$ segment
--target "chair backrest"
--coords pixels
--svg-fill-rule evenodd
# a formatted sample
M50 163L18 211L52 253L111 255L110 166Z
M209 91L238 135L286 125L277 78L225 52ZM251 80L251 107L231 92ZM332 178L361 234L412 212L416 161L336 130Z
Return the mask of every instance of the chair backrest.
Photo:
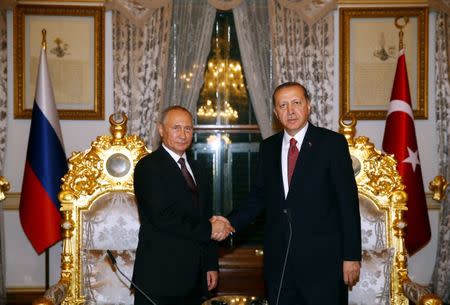
M393 157L377 150L367 137L354 137L356 121L347 124L340 120L340 131L347 139L358 189L361 219L362 255L362 264L360 280L358 284L349 294L349 304L363 304L372 299L374 304L408 304L409 302L403 291L402 284L407 278L407 253L405 249L404 238L406 223L402 214L407 210L406 205L407 198L401 178L396 168L397 163Z
M64 177L59 196L63 218L63 247L61 261L61 282L66 286L62 304L133 304L133 297L129 289L130 283L112 268L106 250L111 250L119 267L127 276L131 278L134 262L135 251L138 241L139 219L133 191L133 174L136 163L149 152L141 139L134 135L126 135L126 126L127 118L124 116L121 122L117 122L110 116L111 135L99 136L86 151L73 153L69 159L69 171Z

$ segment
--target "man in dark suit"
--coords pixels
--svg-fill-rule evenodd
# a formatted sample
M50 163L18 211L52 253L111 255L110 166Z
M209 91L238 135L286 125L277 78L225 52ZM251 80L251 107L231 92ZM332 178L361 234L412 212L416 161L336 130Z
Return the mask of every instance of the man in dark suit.
M184 108L179 106L173 106L163 111L158 129L163 144L155 151L140 160L135 167L134 180L134 187L141 224L133 276L133 282L158 305L199 305L203 295L216 286L218 279L218 259L216 242L210 240L213 233L226 229L227 224L223 223L212 224L208 221L211 216L211 198L205 174L200 166L185 153L191 144L193 133L192 115ZM135 291L135 305L151 304L140 291Z
M326 129L317 127L308 122L311 106L306 89L298 83L288 82L277 87L273 95L274 112L285 130L264 140L260 145L259 160L255 186L246 202L233 211L227 217L237 233L250 223L265 209L264 252L264 263L266 286L270 305L338 305L347 304L348 286L353 286L358 280L360 268L361 252L360 221L357 190L347 143L344 136ZM226 237L227 232L213 234L215 239L220 240ZM216 215L211 221L226 219Z

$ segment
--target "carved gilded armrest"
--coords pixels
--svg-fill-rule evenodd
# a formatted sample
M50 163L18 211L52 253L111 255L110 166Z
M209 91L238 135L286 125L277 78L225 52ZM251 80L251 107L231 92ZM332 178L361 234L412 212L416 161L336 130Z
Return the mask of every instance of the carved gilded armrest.
M405 294L408 299L418 305L443 305L442 300L436 295L432 293L430 288L419 284L412 281L411 279L407 278L403 283L403 289Z
M52 286L48 289L45 292L43 297L33 301L33 305L57 305L62 303L62 302L66 297L69 286L69 282L61 280L58 283Z

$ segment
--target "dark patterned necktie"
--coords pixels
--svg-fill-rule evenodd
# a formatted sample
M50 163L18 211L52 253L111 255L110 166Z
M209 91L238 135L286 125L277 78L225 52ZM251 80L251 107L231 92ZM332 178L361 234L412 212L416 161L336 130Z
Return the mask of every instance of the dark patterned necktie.
M180 158L178 161L179 165L180 163L181 169L182 175L183 175L190 189L191 189L193 193L197 193L198 190L193 178L189 172L186 166L185 160L184 158Z
M299 151L296 145L297 143L296 139L291 137L290 144L288 155L288 185L290 185L292 176L295 168L296 163L299 153Z

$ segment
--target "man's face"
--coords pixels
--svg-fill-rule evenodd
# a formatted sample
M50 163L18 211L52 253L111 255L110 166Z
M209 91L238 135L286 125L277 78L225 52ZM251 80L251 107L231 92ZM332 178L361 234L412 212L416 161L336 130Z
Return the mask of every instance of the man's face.
M303 89L298 86L292 86L290 87L283 88L276 92L274 99L275 100L274 111L276 116L288 134L293 136L306 125L310 112L310 102L306 98Z
M193 129L192 118L186 111L175 109L168 112L163 122L159 126L159 133L161 137L164 144L170 149L179 155L182 156L191 144L193 135Z

